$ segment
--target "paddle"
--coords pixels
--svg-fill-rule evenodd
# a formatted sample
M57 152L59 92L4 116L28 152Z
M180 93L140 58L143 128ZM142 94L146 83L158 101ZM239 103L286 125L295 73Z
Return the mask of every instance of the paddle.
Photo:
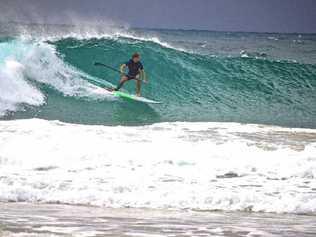
M122 74L122 72L111 66L107 65L103 63L98 62L94 62L94 65L97 66L102 66L112 70L121 74ZM139 81L143 81L140 79L135 78L135 80ZM124 74L124 75L128 76L125 74Z
M105 64L99 62L95 62L94 65L97 66L102 66L110 69L121 74L122 74L121 71L117 70L117 69Z

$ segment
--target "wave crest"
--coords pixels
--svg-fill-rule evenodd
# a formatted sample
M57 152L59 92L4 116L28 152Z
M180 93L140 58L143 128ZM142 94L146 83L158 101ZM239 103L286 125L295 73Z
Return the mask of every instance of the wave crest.
M41 42L37 42L25 40L14 40L0 43L1 56L0 61L0 115L4 115L10 111L15 111L23 107L19 106L24 104L34 106L38 106L45 103L45 96L39 87L41 83L60 92L65 96L69 96L85 98L100 99L110 98L109 93L100 93L99 87L88 82L88 80L98 80L65 63L56 53L54 46Z

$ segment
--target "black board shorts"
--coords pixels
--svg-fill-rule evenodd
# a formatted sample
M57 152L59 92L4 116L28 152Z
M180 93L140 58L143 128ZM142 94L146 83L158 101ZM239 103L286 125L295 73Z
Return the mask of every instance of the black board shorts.
M137 79L137 78L139 74L138 74L134 76L130 75L126 75L127 79L130 80Z

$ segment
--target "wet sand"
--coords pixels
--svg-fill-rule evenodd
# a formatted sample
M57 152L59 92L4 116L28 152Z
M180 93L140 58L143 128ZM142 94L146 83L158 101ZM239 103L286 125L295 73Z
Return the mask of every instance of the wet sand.
M234 212L208 212L188 211L123 208L118 209L87 206L48 204L12 203L0 203L0 236L38 237L47 236L137 236L142 237L146 236L150 237L171 236L227 236L231 237L244 236L283 236L292 237L316 236L316 216L285 214Z

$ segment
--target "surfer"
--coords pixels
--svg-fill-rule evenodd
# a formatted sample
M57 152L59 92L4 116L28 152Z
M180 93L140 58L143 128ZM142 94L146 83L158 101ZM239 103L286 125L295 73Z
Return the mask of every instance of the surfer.
M130 80L136 80L136 95L140 97L141 85L141 81L147 83L147 80L143 65L142 64L140 60L140 54L138 53L134 53L131 59L125 63L120 66L121 78L119 82L119 85L113 90L118 91L124 84L124 83ZM128 72L126 75L124 71L125 71L126 66L128 68Z

